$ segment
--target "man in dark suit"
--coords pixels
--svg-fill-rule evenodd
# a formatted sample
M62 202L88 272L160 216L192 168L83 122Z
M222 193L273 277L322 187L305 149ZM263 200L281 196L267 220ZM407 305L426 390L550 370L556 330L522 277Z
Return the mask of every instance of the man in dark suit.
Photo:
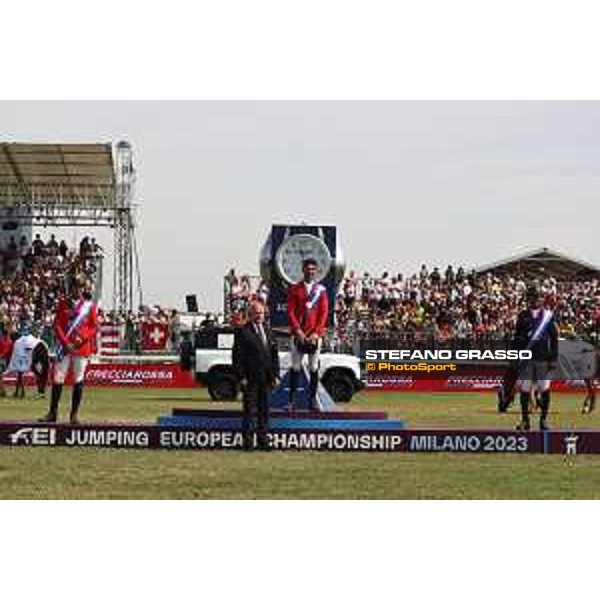
M243 393L243 412L242 425L244 449L249 450L253 448L254 414L256 414L256 425L257 445L260 450L269 450L269 445L267 435L269 412L269 398L271 389L277 384L279 376L279 360L277 348L270 329L265 322L265 305L257 301L251 304L249 312L249 322L236 330L233 351L233 367L239 379Z

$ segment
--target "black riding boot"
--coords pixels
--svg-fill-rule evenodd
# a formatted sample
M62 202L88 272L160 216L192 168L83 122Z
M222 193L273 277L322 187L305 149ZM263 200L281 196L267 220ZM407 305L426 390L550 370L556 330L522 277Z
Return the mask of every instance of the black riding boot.
M289 404L288 406L289 410L296 410L296 398L298 382L299 373L292 368L289 373Z
M73 388L72 395L71 409L70 416L70 423L76 424L78 421L77 417L82 398L83 390L83 382L75 384Z
M51 397L49 410L46 416L39 420L42 422L55 422L57 419L57 414L63 387L63 384L53 384L51 391Z
M309 410L317 410L318 407L317 402L317 394L319 382L319 375L318 371L310 373L309 392L309 397L308 406Z
M18 373L15 393L15 397L25 398L25 389L23 381L23 375L22 373Z
M550 403L550 389L540 393L539 403L540 407L540 430L548 430L547 421L547 416L549 411Z
M527 431L530 429L529 412L530 394L525 392L521 392L520 397L520 401L522 417L521 421L517 427L520 430Z

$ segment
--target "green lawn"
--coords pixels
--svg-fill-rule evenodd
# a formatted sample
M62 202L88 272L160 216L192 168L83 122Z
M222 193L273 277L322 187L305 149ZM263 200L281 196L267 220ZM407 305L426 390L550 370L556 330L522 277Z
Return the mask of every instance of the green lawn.
M232 451L180 451L59 448L0 447L0 498L377 498L600 498L600 456L544 456L540 455L392 454L292 452L263 454ZM385 410L413 426L492 427L513 428L518 414L497 415L492 394L442 394L430 395L378 393L362 393L346 408ZM176 406L220 406L207 399L204 391L87 389L81 416L87 420L152 420ZM589 416L580 415L581 396L554 395L552 421L555 427L600 427L600 412ZM24 400L0 399L0 419L30 419L44 414L47 402L29 397ZM67 416L70 390L65 390L61 415Z

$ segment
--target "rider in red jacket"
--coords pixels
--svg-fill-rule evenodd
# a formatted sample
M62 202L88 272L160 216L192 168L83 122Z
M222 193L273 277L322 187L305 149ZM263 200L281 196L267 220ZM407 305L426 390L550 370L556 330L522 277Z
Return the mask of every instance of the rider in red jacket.
M297 389L299 374L302 368L303 356L307 355L310 375L309 396L309 409L315 409L319 378L319 357L322 339L326 332L329 308L327 291L324 286L316 282L317 264L314 259L306 259L303 263L303 280L291 286L288 291L288 298L287 311L291 335L291 356L292 368L290 372L290 407L295 409L295 397Z
M40 420L44 422L53 422L57 420L58 407L66 375L72 369L74 380L70 417L70 422L76 424L78 420L78 413L83 393L85 371L91 355L96 352L96 338L98 330L97 308L92 299L91 284L87 282L76 282L71 295L59 300L54 322L54 330L57 341L56 353L57 357L54 367L54 377L49 410L46 416Z
M0 333L0 397L6 397L6 392L2 380L2 375L8 365L12 353L13 343L8 333Z

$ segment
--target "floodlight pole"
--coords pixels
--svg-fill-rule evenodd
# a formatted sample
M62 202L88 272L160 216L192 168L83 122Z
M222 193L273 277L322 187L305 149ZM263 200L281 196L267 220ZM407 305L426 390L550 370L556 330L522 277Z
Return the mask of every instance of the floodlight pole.
M115 160L116 182L116 206L114 232L113 302L113 308L118 314L122 314L133 308L133 262L134 240L134 225L132 216L134 191L135 173L133 166L132 151L130 144L124 141L119 141L116 146Z

